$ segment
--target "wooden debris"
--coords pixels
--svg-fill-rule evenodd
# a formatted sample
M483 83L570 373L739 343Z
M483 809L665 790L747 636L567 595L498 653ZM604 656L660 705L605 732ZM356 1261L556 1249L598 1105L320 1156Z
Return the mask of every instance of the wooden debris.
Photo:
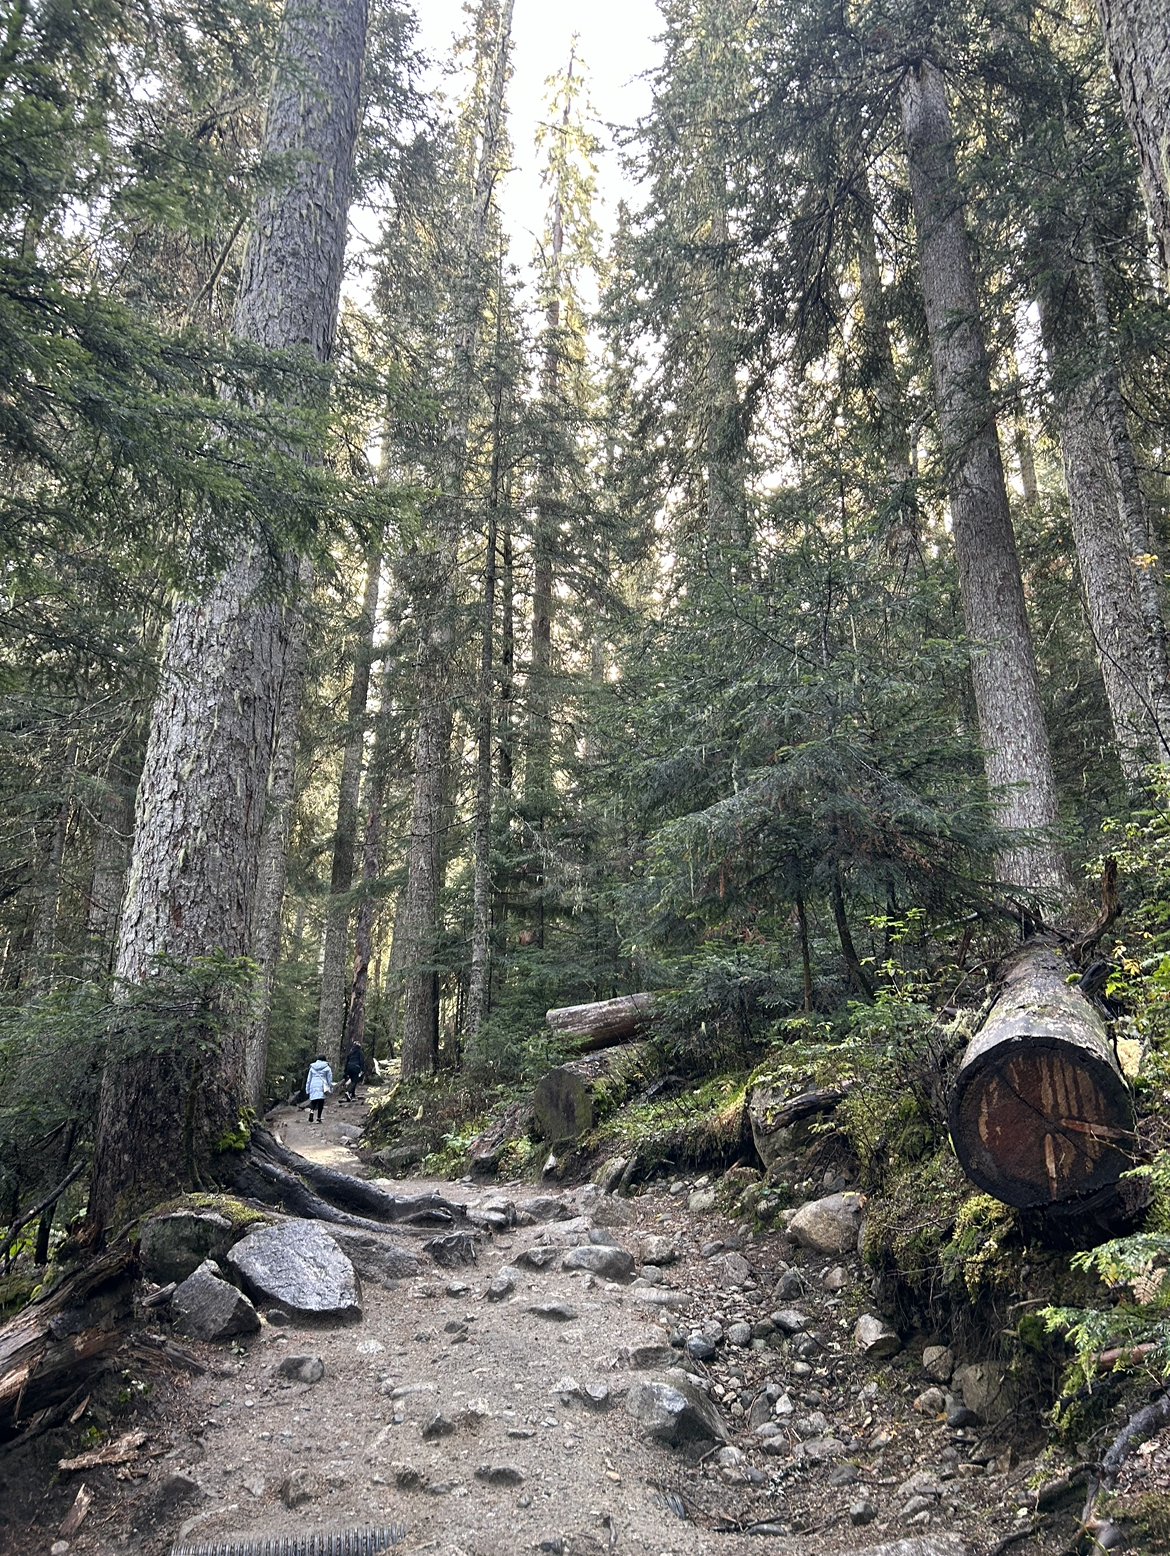
M135 1458L147 1439L146 1431L139 1430L123 1434L119 1438L70 1458L64 1458L58 1461L58 1469L64 1472L72 1472L105 1466L124 1464Z
M75 1499L69 1511L58 1529L59 1538L70 1540L77 1534L89 1511L93 1501L93 1497L84 1481L78 1489Z

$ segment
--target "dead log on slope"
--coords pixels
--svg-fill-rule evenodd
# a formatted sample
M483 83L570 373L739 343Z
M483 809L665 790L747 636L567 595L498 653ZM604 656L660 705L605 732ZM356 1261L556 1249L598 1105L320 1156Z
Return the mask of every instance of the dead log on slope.
M0 1441L8 1440L27 1427L35 1427L43 1413L77 1392L84 1380L104 1368L110 1354L123 1342L119 1323L130 1315L136 1255L128 1238L123 1237L40 1299L33 1302L0 1329Z
M609 1000L553 1009L546 1011L546 1022L552 1031L573 1042L578 1053L587 1054L629 1041L645 1029L653 1010L654 996L650 993L642 992Z
M642 1051L625 1048L620 1055L600 1051L571 1061L547 1072L536 1085L533 1096L533 1107L536 1125L541 1137L552 1146L577 1140L594 1126L603 1094L616 1092L622 1101L630 1088L621 1072L636 1073L638 1054Z
M956 1153L967 1175L980 1187L1005 1203L1023 1209L1036 1209L1082 1199L1112 1185L1133 1162L1136 1144L1133 1101L1100 1014L1078 988L1069 984L1070 966L1050 942L1035 942L1022 948L1008 964L999 996L963 1058L950 1099L950 1130Z

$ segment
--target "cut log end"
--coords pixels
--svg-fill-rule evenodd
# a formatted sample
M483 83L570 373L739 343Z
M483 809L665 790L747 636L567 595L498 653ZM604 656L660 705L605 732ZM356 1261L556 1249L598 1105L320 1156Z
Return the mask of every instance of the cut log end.
M1068 967L1049 947L1027 948L1008 971L1003 990L985 1024L971 1044L959 1072L951 1102L951 1135L965 1173L980 1187L1009 1204L1024 1209L1071 1202L1114 1183L1132 1163L1135 1142L1133 1103L1102 1022L1094 1007L1067 981Z

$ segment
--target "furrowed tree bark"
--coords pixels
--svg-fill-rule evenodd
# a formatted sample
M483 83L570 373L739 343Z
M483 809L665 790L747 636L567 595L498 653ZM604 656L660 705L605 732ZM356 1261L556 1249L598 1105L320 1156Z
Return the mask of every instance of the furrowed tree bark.
M124 981L140 985L154 973L159 955L186 962L217 949L235 959L249 950L266 793L286 650L285 613L265 538L258 528L200 597L179 602L171 620L138 799L135 841L116 971ZM279 185L257 198L233 322L234 333L263 347L302 350L321 363L331 355L337 315L368 17L366 0L291 0L285 12L263 135L264 158L287 170ZM204 1171L223 1136L237 1133L245 1098L245 1020L231 1012L215 1056L200 1055L197 1086L193 1056L179 1062L190 1071L187 1108L177 1104L173 1072L181 1044L114 1060L103 1075L90 1202L89 1236L96 1240L124 1206L156 1199Z
M266 813L262 835L252 934L252 955L258 969L255 1005L245 1044L245 1087L249 1105L258 1113L263 1112L275 976L281 942L281 918L287 874L288 843L296 781L298 730L307 662L306 604L313 582L314 564L307 558L300 561L297 589L300 597L290 605L285 667L277 716Z
M369 560L354 651L354 671L347 703L346 734L339 788L329 895L326 906L321 985L318 1019L318 1051L336 1065L340 1061L346 1016L346 976L352 888L358 825L359 796L365 741L365 725L382 557L381 548L376 547Z
M1130 788L1140 787L1158 744L1148 682L1146 628L1135 589L1130 557L1119 522L1117 492L1110 478L1109 444L1096 399L1093 377L1079 373L1075 361L1066 364L1052 310L1044 304L1040 313L1049 357L1053 364L1061 458L1084 601L1105 690L1123 774Z
M488 64L484 119L468 208L457 328L451 419L433 552L423 560L428 576L421 580L417 731L404 932L404 983L401 1073L404 1080L434 1072L438 1056L439 982L434 963L435 942L439 927L444 827L447 809L445 785L452 725L450 681L454 639L455 575L458 543L462 529L468 428L476 353L483 308L485 256L493 194L502 159L505 92L509 73L513 0L502 0L495 21L493 50Z
M953 534L966 632L972 643L971 671L986 773L999 823L1008 828L1050 833L1058 824L1056 787L998 441L974 271L952 146L953 134L943 77L934 63L924 60L906 71L901 90L902 129L908 163L936 404L945 461ZM1040 839L1016 846L997 862L1002 877L1016 887L1068 899L1073 889L1067 863L1054 843Z
M1083 1198L1115 1183L1132 1162L1135 1144L1133 1102L1099 1013L1079 989L1068 982L1069 964L1051 944L1033 941L1008 962L1001 991L979 1033L970 1044L957 1074L950 1102L950 1133L961 1165L975 1183L1004 1202L1023 1209L1047 1207Z
M1139 153L1144 193L1164 264L1170 268L1170 13L1160 0L1096 0L1110 65L1118 84L1123 110Z

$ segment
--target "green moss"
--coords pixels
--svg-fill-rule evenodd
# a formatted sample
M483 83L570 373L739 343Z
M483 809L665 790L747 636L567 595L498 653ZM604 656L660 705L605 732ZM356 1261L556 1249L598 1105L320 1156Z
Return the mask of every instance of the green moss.
M161 1215L183 1210L195 1210L219 1214L230 1222L234 1230L239 1231L270 1223L272 1215L247 1204L230 1194L191 1193L176 1197L151 1209L150 1215Z
M1110 1517L1125 1524L1130 1541L1126 1548L1135 1550L1141 1556L1162 1556L1170 1551L1170 1493L1153 1491L1134 1495L1108 1498L1107 1510Z
M746 1092L751 1077L741 1073L713 1076L672 1097L627 1103L604 1116L580 1144L585 1153L637 1155L645 1173L665 1165L675 1167L722 1164L737 1153L743 1138Z
M891 1262L911 1286L923 1286L945 1270L945 1253L970 1186L952 1153L946 1149L905 1168L889 1185L883 1196L870 1196L866 1208L864 1255L867 1262L876 1266Z

